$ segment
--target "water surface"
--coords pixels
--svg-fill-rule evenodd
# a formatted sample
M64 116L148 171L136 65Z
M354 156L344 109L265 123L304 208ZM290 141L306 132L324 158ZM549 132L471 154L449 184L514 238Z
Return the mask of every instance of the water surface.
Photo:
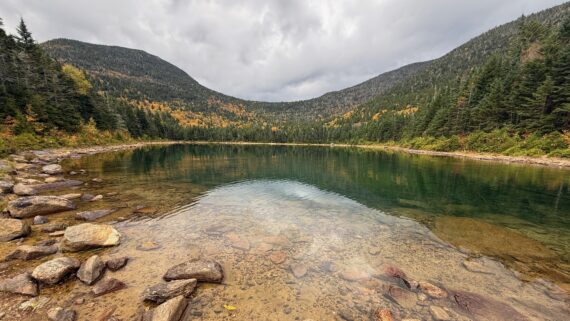
M399 301L385 294L401 284L375 274L388 264L401 268L412 280L433 282L452 292L456 290L472 292L513 308L530 320L563 320L569 311L564 290L569 291L570 233L570 171L549 168L510 165L369 150L338 148L208 145L175 145L104 154L66 161L67 170L85 169L88 173L79 177L89 183L81 191L106 195L102 202L81 204L79 209L119 207L116 213L98 221L113 222L124 237L124 242L115 249L99 251L103 254L125 254L134 258L125 269L112 275L129 284L129 289L91 300L95 306L79 308L81 316L97 318L108 306L116 306L116 314L127 319L141 309L140 294L146 287L159 281L168 267L194 257L212 258L222 263L226 272L224 285L203 285L195 292L186 319L213 319L266 320L268 314L275 320L333 320L340 319L368 320L375 308L389 308L399 318L431 319L429 306L445 307L454 320L503 320L499 315L473 315L459 309L452 300L432 299L416 293ZM63 296L61 286L46 291L60 302L83 295L89 288L76 282L65 285L67 293ZM71 221L73 213L53 215L53 221ZM237 307L233 312L223 309L224 303ZM95 177L104 179L102 183L90 182Z

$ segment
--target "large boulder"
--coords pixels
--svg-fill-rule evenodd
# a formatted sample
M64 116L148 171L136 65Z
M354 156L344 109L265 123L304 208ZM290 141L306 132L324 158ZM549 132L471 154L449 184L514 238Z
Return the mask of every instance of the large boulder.
M79 268L81 264L79 260L73 258L67 257L61 257L48 261L38 266L33 270L32 275L33 278L40 282L51 285L59 283L64 278L74 272Z
M197 281L206 282L221 283L223 279L223 271L221 265L215 261L209 260L195 259L177 265L170 268L163 277L166 281L185 279L196 279Z
M31 277L30 273L23 273L12 278L0 280L0 292L5 292L14 294L18 294L36 297L39 293L37 284Z
M19 246L12 252L6 256L6 260L13 260L17 259L22 260L31 260L36 259L57 253L59 246L54 244L54 245L45 246L39 245L34 246L30 245L23 245Z
M170 300L160 305L153 310L151 321L179 321L184 313L185 310L188 304L188 302L185 297L181 295Z
M8 203L8 210L11 216L17 218L27 218L39 215L51 214L54 213L71 210L75 209L75 205L72 201L56 196L31 196L27 197L23 197L15 200Z
M169 282L163 282L150 287L146 289L143 293L143 300L158 303L162 303L168 300L181 295L185 297L189 297L195 289L197 283L197 279L190 279L186 280L176 280Z
M116 211L113 209L101 209L99 210L85 211L77 213L75 217L77 220L92 221L108 215Z
M0 218L0 242L4 242L28 235L31 231L30 225L21 220L8 218Z
M63 174L63 169L61 165L55 164L49 164L51 165L46 165L42 167L42 172L46 174L53 175Z
M77 277L83 282L88 285L94 284L102 275L104 271L105 267L105 262L97 255L93 255L87 260L83 263L77 273Z
M110 225L100 224L85 223L69 227L65 230L61 244L63 251L74 252L95 248L116 246L116 245L120 244L120 240L121 234Z

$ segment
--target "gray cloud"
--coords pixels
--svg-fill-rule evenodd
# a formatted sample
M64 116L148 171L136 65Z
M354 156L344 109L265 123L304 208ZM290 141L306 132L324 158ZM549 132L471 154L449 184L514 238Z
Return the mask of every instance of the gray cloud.
M273 101L305 99L357 84L383 72L417 61L436 58L480 33L525 14L531 13L565 2L561 0L471 0L467 1L447 0L286 0L155 0L151 1L131 0L26 0L1 0L0 15L11 32L15 28L20 16L24 17L36 38L41 41L62 37L97 43L142 49L177 65L207 87L242 98Z

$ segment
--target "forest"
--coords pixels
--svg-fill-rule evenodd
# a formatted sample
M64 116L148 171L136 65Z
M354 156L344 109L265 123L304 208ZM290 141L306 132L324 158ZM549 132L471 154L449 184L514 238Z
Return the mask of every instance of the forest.
M239 102L230 106L227 102L237 102L227 96L206 97L213 93L193 80L187 81L184 73L176 75L181 87L175 90L188 97L200 97L187 104L163 91L153 100L152 93L155 88L168 89L166 85L138 84L105 80L81 68L90 64L73 64L52 58L34 38L22 18L15 35L8 34L0 24L0 137L0 155L21 149L115 143L136 140L242 141L292 143L310 143L391 144L414 148L444 151L467 150L517 155L570 157L570 19L566 5L556 10L552 9L538 19L526 17L492 30L437 60L415 65L405 70L405 74L397 74L381 94L347 112L321 118L284 117L283 112L275 114L259 108L259 103ZM195 121L186 117L213 110L221 120L213 122ZM183 93L184 83L200 89L200 94Z

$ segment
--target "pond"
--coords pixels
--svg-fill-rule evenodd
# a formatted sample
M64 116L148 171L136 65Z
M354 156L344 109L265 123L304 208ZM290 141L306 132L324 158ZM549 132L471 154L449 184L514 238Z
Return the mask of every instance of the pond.
M129 320L150 306L142 303L141 294L145 288L158 282L170 267L193 258L207 258L219 262L225 271L223 284L200 284L192 296L183 320L373 320L377 309L389 309L394 320L410 319L431 320L443 311L451 320L564 320L569 314L570 268L570 170L502 164L461 159L347 148L237 145L173 145L148 147L66 160L63 164L67 171L86 171L74 178L87 182L75 191L104 195L102 201L80 203L78 211L113 208L117 211L97 221L113 224L122 235L121 246L77 254L82 260L95 253L102 255L126 255L132 258L123 270L108 273L127 284L126 289L95 298L88 297L89 287L77 281L43 289L41 293L60 305L74 305L82 320L96 319L109 311L122 320ZM74 211L50 215L52 222L74 223ZM35 233L23 243L34 243L46 236ZM30 262L19 262L6 269L26 269ZM82 296L87 303L74 304ZM30 314L30 320L43 318Z

